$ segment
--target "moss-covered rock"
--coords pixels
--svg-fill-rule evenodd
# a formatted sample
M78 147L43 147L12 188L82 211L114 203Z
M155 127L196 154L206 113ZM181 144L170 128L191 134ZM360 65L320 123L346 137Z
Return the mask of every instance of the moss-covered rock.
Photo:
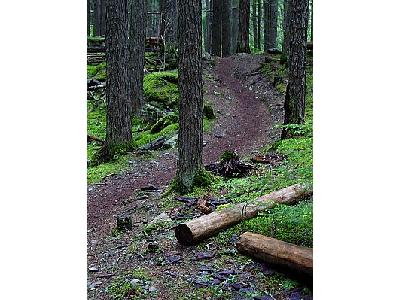
M172 110L176 110L178 106L179 94L178 86L177 84L178 80L178 76L177 72L158 72L146 75L144 79L144 94L148 102L155 106L159 108Z
M178 122L178 117L177 113L172 113L165 116L160 119L152 126L150 131L152 134L160 132L163 129L170 125Z
M206 103L204 106L203 111L204 117L210 120L215 119L215 115L212 107L211 104Z

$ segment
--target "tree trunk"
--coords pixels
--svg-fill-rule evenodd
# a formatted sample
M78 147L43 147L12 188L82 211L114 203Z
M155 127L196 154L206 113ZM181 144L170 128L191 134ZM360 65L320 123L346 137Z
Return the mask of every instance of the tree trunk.
M90 10L91 9L90 0L87 0L87 36L90 36Z
M258 198L254 203L240 203L231 208L228 208L221 211L216 211L210 214L202 216L185 223L178 225L175 229L175 235L179 243L186 245L193 245L205 239L214 235L224 229L234 225L243 220L249 219L256 216L260 212L273 207L280 203L287 204L292 204L305 197L311 195L312 192L300 185L295 185L276 191Z
M312 280L313 270L313 249L311 248L299 246L259 234L249 232L245 232L240 237L236 245L237 248L240 253L259 259L268 263L281 270L297 276L301 276L308 281Z
M164 37L166 46L168 47L175 48L177 39L177 11L176 0L160 0L160 15L161 19L160 28L161 35Z
M239 11L237 7L233 7L235 8L232 8L232 26L231 35L232 39L231 44L231 53L236 53L238 40L238 36L239 20Z
M213 9L212 18L212 32L211 55L216 56L221 56L221 46L222 38L221 27L222 5L222 1L220 0L213 0L212 3L212 11Z
M144 17L146 14L146 0L130 0L130 15L129 38L129 69L130 97L132 108L132 112L137 115L144 103L143 88L144 69L145 61L145 31L146 21Z
M265 53L268 49L275 48L276 48L277 28L277 0L268 0L264 2L264 16L265 20L264 33L264 49Z
M311 10L310 16L311 20L311 35L310 40L312 44L313 40L313 0L310 0L311 4L310 10Z
M257 34L258 30L257 10L257 2L258 1L254 0L252 2L252 18L253 32L253 36L254 48L258 50L257 46L258 44L258 38Z
M231 55L231 11L232 5L231 0L223 0L222 3L223 3L222 14L222 26L221 30L222 36L222 57L226 57Z
M290 13L290 9L289 0L284 0L284 13L283 28L284 38L282 48L282 52L284 57L286 58L288 57L289 37L289 29Z
M129 55L128 50L128 9L127 0L108 0L106 10L107 10L106 27L106 60L107 64L106 95L107 109L106 132L106 139L105 143L107 155L112 155L116 148L129 145L132 139L131 128L131 107L129 99L128 60Z
M304 123L305 109L306 77L306 59L307 37L308 13L308 0L289 0L290 21L289 26L289 40L288 51L289 55L288 60L288 84L284 103L285 115L284 124L300 124ZM288 131L283 129L282 134L283 138L287 137Z
M250 5L250 0L240 0L239 5L239 29L238 38L237 49L237 53L251 53L249 43L249 37Z
M210 4L211 0L206 0L206 13L205 32L205 39L204 43L205 47L205 52L210 53L211 39L211 8Z
M261 26L262 12L262 8L261 1L263 0L257 0L257 49L260 50L261 48Z
M193 0L178 0L178 37L179 57L178 61L179 75L179 90L180 94L179 113L178 150L178 164L176 180L177 190L185 193L192 190L195 176L199 174L202 170L203 129L203 93L202 70L201 57L202 59L201 26L201 1Z

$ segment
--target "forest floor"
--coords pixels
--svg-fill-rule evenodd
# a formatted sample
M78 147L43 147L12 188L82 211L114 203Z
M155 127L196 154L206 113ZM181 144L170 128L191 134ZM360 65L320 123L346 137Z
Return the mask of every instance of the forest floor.
M178 222L201 215L197 209L177 201L175 195L163 196L175 174L177 154L174 148L146 155L132 155L129 162L129 168L120 173L108 176L98 183L88 185L88 231L87 235L88 249L88 299L312 299L311 292L301 284L292 280L260 263L239 255L235 249L235 235L218 237L204 242L197 246L185 247L178 244L174 236L173 228ZM261 71L261 65L265 60L265 56L243 54L204 62L204 99L213 105L216 118L211 129L204 135L203 164L215 163L225 150L235 150L244 159L250 158L278 140L280 135L278 124L282 123L284 98ZM116 215L133 214L134 226L131 232L115 232ZM229 194L229 184L221 183L218 187L217 198ZM267 171L261 168L260 173Z

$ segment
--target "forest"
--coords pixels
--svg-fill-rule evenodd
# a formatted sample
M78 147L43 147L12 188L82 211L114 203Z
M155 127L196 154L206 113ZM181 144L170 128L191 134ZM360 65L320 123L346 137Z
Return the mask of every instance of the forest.
M294 299L313 299L313 0L87 0L87 299Z

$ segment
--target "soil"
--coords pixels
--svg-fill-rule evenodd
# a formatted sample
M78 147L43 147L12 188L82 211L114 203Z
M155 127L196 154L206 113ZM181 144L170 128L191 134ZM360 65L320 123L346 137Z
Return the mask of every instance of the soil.
M177 154L175 149L153 152L152 157L133 156L130 169L120 174L107 177L100 183L88 186L88 199L87 203L88 217L88 299L111 299L105 290L112 280L130 270L141 266L150 274L151 279L144 288L156 290L145 299L176 299L177 291L195 291L197 287L211 284L199 281L199 273L203 272L215 274L228 270L235 270L238 279L236 283L228 283L220 278L213 284L222 284L232 291L236 291L237 299L243 299L245 289L266 288L254 278L267 267L259 263L243 264L234 257L230 257L229 251L234 252L234 241L225 250L228 255L221 256L221 250L218 245L206 244L202 250L197 247L184 247L178 244L174 238L172 228L165 228L150 235L144 233L144 228L158 215L164 212L159 199L175 175ZM240 54L226 58L204 61L204 100L212 104L216 117L212 130L204 136L203 164L215 163L225 150L236 150L241 157L249 158L255 155L264 146L280 138L280 130L275 127L283 121L283 97L260 72L260 64L266 59L263 55ZM114 236L112 230L116 223L116 215L134 213L132 231ZM275 299L294 299L290 293L302 293L297 290L274 294ZM172 219L181 208L178 207L166 212ZM157 251L148 251L154 243ZM191 211L193 217L199 212Z

